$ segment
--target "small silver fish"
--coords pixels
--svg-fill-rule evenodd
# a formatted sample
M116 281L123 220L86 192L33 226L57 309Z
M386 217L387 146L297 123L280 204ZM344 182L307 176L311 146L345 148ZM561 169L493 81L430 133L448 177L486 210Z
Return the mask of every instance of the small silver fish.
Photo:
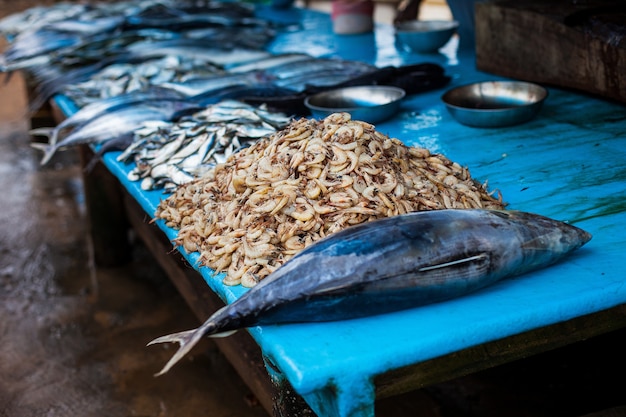
M174 341L180 344L179 349L157 375L165 373L186 354L203 336L220 337L246 327L284 323L334 321L391 312L462 296L508 277L539 269L559 261L591 239L591 235L583 230L565 223L531 213L474 209L470 210L454 210L450 209L409 213L356 225L330 235L306 248L234 302L217 311L198 328L157 338L147 345Z
M225 161L228 156L250 143L275 132L289 123L291 118L281 113L270 112L265 107L256 107L234 100L224 100L183 118L172 124L164 131L151 129L145 126L138 127L135 133L135 141L118 157L119 161L129 162L133 159L137 166L129 172L127 178L131 181L138 181L151 176L155 181L143 180L143 184L151 190L164 186L164 191L170 192L178 185L188 182L204 174L218 163ZM154 170L158 165L158 176ZM163 166L170 167L164 171ZM168 180L167 175L173 176Z

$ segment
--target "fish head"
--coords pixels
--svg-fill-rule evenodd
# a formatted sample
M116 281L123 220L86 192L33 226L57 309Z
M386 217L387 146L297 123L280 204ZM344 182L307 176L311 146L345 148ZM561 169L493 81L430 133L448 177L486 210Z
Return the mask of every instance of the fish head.
M536 264L550 264L556 262L565 256L581 247L591 240L592 236L589 232L563 221L557 220L533 213L511 210L501 211L493 210L494 215L501 217L511 224L515 225L520 241L523 256L527 267L531 268Z

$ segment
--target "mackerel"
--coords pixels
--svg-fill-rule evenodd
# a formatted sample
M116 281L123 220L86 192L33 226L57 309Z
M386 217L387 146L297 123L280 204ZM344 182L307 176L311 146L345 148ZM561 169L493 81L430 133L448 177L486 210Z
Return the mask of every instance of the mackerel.
M61 141L53 144L34 143L30 145L45 152L40 165L45 165L59 149L85 144L99 144L130 132L140 126L142 122L149 120L170 120L176 117L182 112L198 108L195 104L183 101L161 102L159 106L147 105L128 107L104 114L94 119L75 130Z
M183 97L179 93L166 89L155 89L150 91L130 93L96 101L83 107L54 127L43 127L30 130L30 135L41 136L47 136L50 145L54 145L57 141L62 133L75 129L99 116L125 107L129 107L152 100L165 99L169 98L173 99Z

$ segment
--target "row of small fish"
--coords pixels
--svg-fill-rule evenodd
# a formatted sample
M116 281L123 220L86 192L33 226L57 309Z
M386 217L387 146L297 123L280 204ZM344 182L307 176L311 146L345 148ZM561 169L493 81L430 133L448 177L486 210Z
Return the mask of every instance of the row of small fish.
M146 29L160 29L181 33L195 31L191 37L206 39L225 33L215 40L226 42L231 48L233 39L238 39L245 42L255 42L255 49L261 49L275 34L270 22L254 18L254 9L248 5L230 2L226 4L214 1L197 2L191 1L156 0L152 1L139 0L114 3L94 3L88 6L69 6L62 4L31 9L12 15L0 20L0 34L11 37L12 41L10 47L2 54L5 72L62 59L65 54L70 54L77 49L85 50L87 45L95 40L101 43L105 40L114 44L124 32L136 33ZM31 23L38 18L42 23Z
M270 55L264 48L277 32L272 22L255 18L253 8L249 5L234 3L153 0L135 0L112 5L108 3L96 3L88 7L76 8L56 6L45 8L53 18L46 19L44 24L21 25L22 30L18 31L19 23L30 22L42 14L40 7L35 12L12 15L0 21L0 34L10 38L11 43L0 57L0 72L10 72L21 69L26 71L37 95L31 104L31 110L35 110L65 86L82 82L106 66L117 63L134 64L173 54L189 57L217 66L229 66L260 59Z
M62 94L68 98L79 107L101 100L136 92L146 92L153 86L157 86L167 83L183 82L192 77L222 76L225 72L221 67L196 58L191 58L175 55L168 55L136 64L128 63L115 63L105 67L85 81L67 86L62 90Z
M254 61L232 66L226 70L195 57L191 58L173 54L138 64L118 63L105 67L85 81L66 86L61 93L70 98L79 106L86 104L95 100L136 91L144 91L152 86L157 86L174 90L185 96L197 99L201 96L206 97L230 92L235 87L260 87L280 89L291 94L298 94L311 87L325 87L339 84L375 70L374 66L356 61L326 58L316 58L300 53L289 53L257 57Z
M162 189L166 192L172 192L178 185L186 183L204 174L218 163L224 162L228 156L245 146L286 126L292 120L288 115L269 111L261 107L256 107L234 100L225 100L174 122L147 121L133 131L133 142L117 157L118 161L128 163L134 162L135 166L128 174L129 181L141 181L141 189L146 190Z
M272 55L254 62L234 66L232 70L226 71L217 66L211 66L196 58L172 55L135 65L113 64L105 68L85 82L67 86L62 92L81 109L57 126L32 130L31 134L49 137L48 144L37 143L32 146L44 151L43 165L59 150L81 144L100 144L106 141L111 141L128 134L136 127L126 122L144 122L149 115L155 118L149 120L170 121L182 111L202 108L230 98L236 99L242 96L261 96L295 94L297 90L287 87L289 79L316 81L315 74L322 72L327 74L334 73L333 82L339 82L356 74L372 71L372 66L354 61L313 58L307 54L288 54ZM108 129L106 123L119 119L115 129Z

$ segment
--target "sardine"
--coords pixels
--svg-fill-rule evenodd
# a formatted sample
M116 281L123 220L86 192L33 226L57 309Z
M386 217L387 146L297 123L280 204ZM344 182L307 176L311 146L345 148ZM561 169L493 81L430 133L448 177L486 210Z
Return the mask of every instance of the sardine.
M310 73L316 73L322 71L335 71L352 72L354 75L376 70L375 66L362 62L356 61L328 58L312 58L308 59L298 60L269 68L264 71L280 79L301 76Z
M75 19L66 19L48 23L41 28L44 30L62 33L70 33L79 34L83 36L100 33L109 32L113 31L124 23L125 17L121 15L116 16L104 16L91 18Z
M29 30L33 31L49 23L61 20L74 18L83 14L87 11L88 6L83 4L69 3L58 3L53 6L36 6L9 15L0 19L0 33L6 36L14 36L24 31L25 27Z
M545 267L558 261L590 240L592 236L580 228L533 213L474 209L470 210L454 210L450 209L409 213L352 226L330 235L306 248L234 302L217 311L198 328L157 338L147 345L175 341L181 346L157 376L165 373L185 355L203 336L220 337L246 327L284 323L334 321L392 312L458 297L483 288L505 278Z

